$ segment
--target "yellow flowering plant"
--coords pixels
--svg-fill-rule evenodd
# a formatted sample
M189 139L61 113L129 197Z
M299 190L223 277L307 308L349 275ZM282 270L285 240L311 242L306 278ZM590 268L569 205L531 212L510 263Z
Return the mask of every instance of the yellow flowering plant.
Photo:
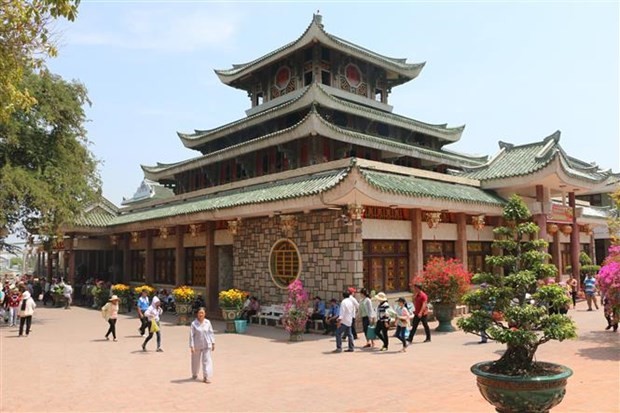
M172 294L175 300L175 302L189 304L194 302L196 296L196 292L193 288L184 285L173 289Z
M220 307L225 308L235 308L240 309L242 308L247 295L247 293L238 289L233 288L228 290L222 291L218 295Z
M117 284L112 285L111 289L112 293L122 298L123 297L127 297L130 295L131 291L129 286L121 283Z
M155 293L156 290L152 287L148 285L142 285L134 288L134 292L138 295L141 295L142 291L146 291L148 296L151 297L153 297Z

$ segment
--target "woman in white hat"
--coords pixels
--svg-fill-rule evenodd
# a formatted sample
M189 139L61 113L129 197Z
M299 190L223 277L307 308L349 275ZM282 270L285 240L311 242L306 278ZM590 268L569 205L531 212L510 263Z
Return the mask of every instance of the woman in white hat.
M111 333L113 337L113 341L117 342L116 333L116 323L118 315L120 298L116 295L112 295L106 304L102 308L102 315L105 320L109 323L109 328L105 336L106 340L109 340L109 336Z
M377 319L376 328L376 336L383 342L383 346L380 351L387 351L389 343L388 333L388 329L390 321L390 313L391 309L386 296L385 292L380 292L373 298L379 301L379 304L376 310Z

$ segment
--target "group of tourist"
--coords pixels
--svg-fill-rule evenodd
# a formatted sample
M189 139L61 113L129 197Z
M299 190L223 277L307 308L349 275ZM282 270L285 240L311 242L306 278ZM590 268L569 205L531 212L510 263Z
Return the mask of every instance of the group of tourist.
M0 293L0 303L2 303L0 310L0 314L4 320L11 327L15 327L19 319L19 337L28 337L31 332L32 319L36 306L35 300L33 298L33 287L31 283L28 283L26 279L22 279L13 284L6 279Z

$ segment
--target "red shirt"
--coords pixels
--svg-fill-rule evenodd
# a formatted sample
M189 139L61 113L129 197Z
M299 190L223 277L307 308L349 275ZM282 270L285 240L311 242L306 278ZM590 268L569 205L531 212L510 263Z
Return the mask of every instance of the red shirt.
M420 310L421 312L423 305L428 301L428 297L423 291L419 291L421 292L417 293L414 299L414 310L415 314L413 315L423 315L425 314L420 314Z

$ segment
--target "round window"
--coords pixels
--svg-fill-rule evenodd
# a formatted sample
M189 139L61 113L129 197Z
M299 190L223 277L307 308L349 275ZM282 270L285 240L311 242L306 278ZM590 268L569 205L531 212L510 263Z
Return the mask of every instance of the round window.
M281 288L286 288L294 281L298 278L301 272L301 260L299 252L296 245L291 241L287 239L281 239L274 244L271 250L269 259L270 261L270 270L271 276L276 285Z
M279 68L276 74L275 80L275 84L278 89L281 90L287 87L290 81L291 77L291 71L288 67L284 66Z
M361 72L357 66L353 64L348 64L345 68L345 75L346 79L350 86L354 87L358 87L360 84L362 80Z

